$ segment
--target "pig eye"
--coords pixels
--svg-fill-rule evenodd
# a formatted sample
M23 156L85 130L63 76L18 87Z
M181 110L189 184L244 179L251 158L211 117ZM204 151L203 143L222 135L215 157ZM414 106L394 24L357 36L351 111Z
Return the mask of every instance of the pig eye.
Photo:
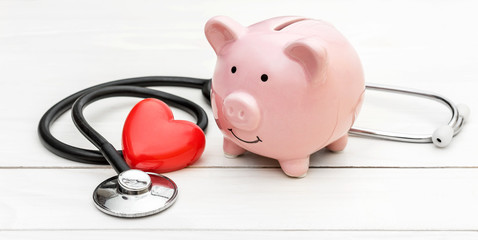
M234 74L237 70L238 69L234 66L231 68L231 72Z
M268 76L266 74L262 74L261 76L261 80L264 82L266 82L268 80Z

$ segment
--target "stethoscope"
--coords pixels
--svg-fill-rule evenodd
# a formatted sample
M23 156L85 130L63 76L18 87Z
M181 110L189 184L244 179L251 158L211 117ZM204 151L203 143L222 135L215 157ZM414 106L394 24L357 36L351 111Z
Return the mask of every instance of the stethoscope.
M105 180L94 190L93 199L97 208L107 214L119 217L132 218L147 216L160 212L170 207L178 197L178 188L172 180L160 174L154 173L146 173L140 170L131 169L123 159L122 152L117 150L102 136L90 126L83 115L83 111L86 106L98 100L111 97L122 96L145 98L157 98L170 105L186 111L195 116L197 120L196 124L204 131L208 124L208 119L205 111L198 105L184 98L164 92L148 88L146 87L169 86L196 88L201 89L203 96L210 102L210 95L211 83L210 79L204 79L184 77L147 77L131 78L104 83L82 90L67 97L53 106L44 114L39 123L38 132L43 145L50 151L59 156L73 161L92 164L110 164L118 175ZM354 135L402 142L421 143L433 143L439 147L446 147L451 141L462 129L470 111L466 105L456 105L444 97L437 94L397 87L391 87L374 84L366 84L366 89L411 95L430 99L440 102L449 108L452 116L447 125L440 127L431 134L425 135L396 133L355 127L350 129L349 134ZM98 150L83 149L69 145L60 141L51 134L50 127L57 119L69 109L71 109L72 118L75 125L84 136L98 148Z

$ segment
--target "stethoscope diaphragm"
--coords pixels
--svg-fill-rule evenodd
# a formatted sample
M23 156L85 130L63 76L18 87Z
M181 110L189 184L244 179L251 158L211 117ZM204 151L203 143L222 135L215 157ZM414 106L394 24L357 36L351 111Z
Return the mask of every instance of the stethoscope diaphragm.
M132 218L142 217L152 215L167 209L174 203L177 198L178 193L178 189L175 183L170 179L162 175L154 173L146 173L139 170L132 169L123 172L102 182L94 191L93 196L94 203L98 209L107 214L119 217Z

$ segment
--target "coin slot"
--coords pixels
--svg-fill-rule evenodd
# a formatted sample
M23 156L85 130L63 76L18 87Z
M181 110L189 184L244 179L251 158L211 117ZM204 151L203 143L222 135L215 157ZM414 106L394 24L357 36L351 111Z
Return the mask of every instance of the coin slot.
M286 22L281 24L273 29L276 31L280 31L287 27L289 27L289 26L302 21L307 20L307 18L295 18L297 19L292 19Z

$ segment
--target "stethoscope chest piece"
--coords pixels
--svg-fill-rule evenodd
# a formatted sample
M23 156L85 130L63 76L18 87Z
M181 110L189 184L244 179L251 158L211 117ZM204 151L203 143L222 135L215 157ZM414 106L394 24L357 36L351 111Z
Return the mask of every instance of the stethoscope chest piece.
M178 194L178 190L176 184L170 179L159 174L151 173L146 173L142 171L133 169L122 172L118 176L112 177L102 182L95 190L93 194L93 199L95 204L98 209L107 214L120 217L134 218L152 215L162 211L170 207L175 201Z

